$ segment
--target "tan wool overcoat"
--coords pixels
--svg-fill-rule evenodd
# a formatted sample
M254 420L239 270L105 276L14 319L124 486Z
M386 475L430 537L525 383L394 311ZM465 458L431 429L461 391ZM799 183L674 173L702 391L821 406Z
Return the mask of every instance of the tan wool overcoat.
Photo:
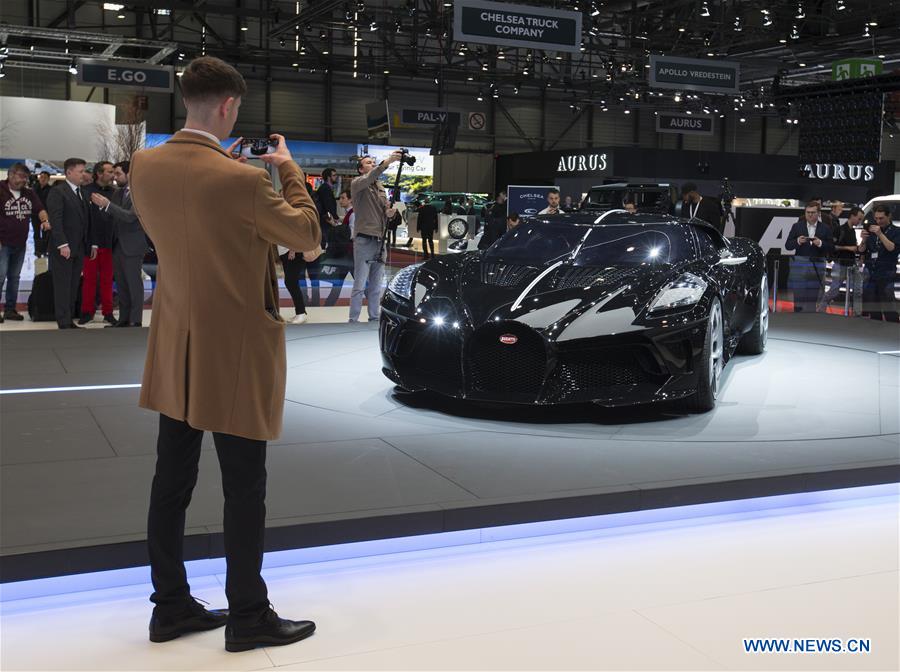
M290 160L278 168L284 196L277 195L267 171L234 161L219 145L197 133L181 131L163 145L134 154L129 175L134 208L157 251L159 263L148 346L139 405L185 422L195 428L260 440L274 440L281 434L286 374L284 323L278 315L278 300L273 243L298 251L316 249L320 237L318 212L306 189L304 173Z

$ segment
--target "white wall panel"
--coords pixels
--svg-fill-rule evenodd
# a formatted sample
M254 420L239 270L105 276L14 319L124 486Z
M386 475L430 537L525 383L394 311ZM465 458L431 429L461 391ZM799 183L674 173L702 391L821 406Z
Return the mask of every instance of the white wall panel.
M71 156L77 156L89 161L98 160L99 136L103 128L112 128L115 124L115 107L105 104L17 97L0 97L0 128L4 129L0 137L0 157L19 157L59 161Z

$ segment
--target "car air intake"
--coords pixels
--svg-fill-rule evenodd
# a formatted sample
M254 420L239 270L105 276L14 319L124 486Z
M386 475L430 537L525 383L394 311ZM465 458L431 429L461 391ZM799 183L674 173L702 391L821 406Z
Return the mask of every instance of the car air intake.
M482 265L482 282L485 284L503 287L514 287L525 284L531 274L537 270L534 267L521 265L498 263L486 263Z
M634 269L585 267L570 267L559 268L554 278L554 288L559 290L582 287L588 287L592 285L611 285L620 286L629 280L634 274Z
M477 391L492 393L510 393L536 395L540 393L544 380L547 362L547 355L543 338L531 328L518 323L491 323L483 326L471 336L468 347L468 358L472 388Z

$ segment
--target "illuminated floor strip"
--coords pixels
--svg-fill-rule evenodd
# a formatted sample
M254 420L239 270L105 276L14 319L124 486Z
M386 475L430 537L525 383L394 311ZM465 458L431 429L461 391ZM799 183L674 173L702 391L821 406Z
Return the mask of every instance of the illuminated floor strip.
M844 502L848 506L858 505L869 499L900 496L900 483L879 485L743 499L667 508L467 530L272 552L265 554L264 569L268 569L358 558L524 539L532 539L583 532L593 532L610 536L630 534L656 529L673 529L719 522L724 518L748 518L763 512L765 516L777 515L780 508L787 515L795 507L826 506ZM0 584L0 602L150 583L149 569L147 566ZM186 562L187 577L194 578L226 573L224 557Z
M60 392L85 391L125 389L141 388L140 382L135 384L102 385L88 386L54 387L46 388L24 388L18 389L0 390L0 395L41 393Z

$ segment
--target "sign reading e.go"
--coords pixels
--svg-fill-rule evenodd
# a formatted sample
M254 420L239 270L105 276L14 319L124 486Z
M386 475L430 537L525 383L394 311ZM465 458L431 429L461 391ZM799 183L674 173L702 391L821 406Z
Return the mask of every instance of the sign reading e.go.
M114 62L90 59L79 59L77 70L77 83L95 86L117 88L135 88L147 91L172 92L174 87L174 68L170 66L161 66L113 61Z

